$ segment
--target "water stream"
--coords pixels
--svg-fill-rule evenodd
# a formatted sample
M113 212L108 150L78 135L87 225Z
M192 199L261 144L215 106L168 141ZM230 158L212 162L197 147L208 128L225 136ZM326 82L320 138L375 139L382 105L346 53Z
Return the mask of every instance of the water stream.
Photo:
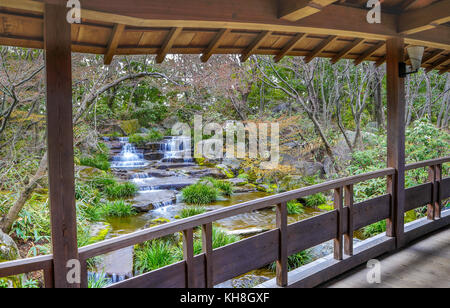
M208 167L196 166L191 157L191 147L189 138L179 137L167 137L159 144L159 149L162 153L162 159L146 160L144 150L137 149L129 142L128 138L120 138L120 153L112 157L111 165L114 172L139 186L139 194L132 201L136 208L142 207L146 210L136 216L121 218L111 218L106 221L111 227L109 237L114 237L134 232L148 226L148 223L157 218L165 218L173 221L182 208L186 206L182 201L180 191L185 187L197 182L201 176L186 175L187 170L194 171L188 174L202 174ZM242 214L215 222L215 226L229 233L238 235L244 238L276 227L276 216L274 208ZM133 248L122 250L105 255L103 263L99 272L104 272L114 283L130 277L133 270ZM268 196L268 193L254 191L256 192L233 194L205 207L209 211L222 208L252 200ZM316 210L306 209L303 214L289 216L289 224L318 214ZM265 271L254 271L251 275L273 276L273 273ZM159 168L160 164L164 164L164 168Z

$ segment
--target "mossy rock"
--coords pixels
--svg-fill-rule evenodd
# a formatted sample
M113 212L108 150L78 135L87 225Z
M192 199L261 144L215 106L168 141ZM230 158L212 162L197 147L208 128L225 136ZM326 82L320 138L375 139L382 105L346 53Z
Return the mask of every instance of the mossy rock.
M234 178L235 176L234 174L229 168L222 164L218 165L215 167L217 168L228 178Z
M20 259L19 249L13 239L8 235L0 231L0 262L14 261L15 260ZM22 288L25 276L23 275L14 276L1 278L0 279L0 286L4 288Z
M269 193L273 192L273 189L268 185L264 184L261 184L256 187L258 191L263 192L265 192Z
M417 214L415 210L412 210L405 213L405 223L408 223L416 220L417 218Z
M128 135L131 135L137 133L140 127L139 123L137 119L132 119L134 120L125 120L120 122L120 126L123 131Z
M77 167L76 170L78 175L81 180L91 180L92 178L101 177L102 177L107 173L104 171L94 167L80 166L81 167Z

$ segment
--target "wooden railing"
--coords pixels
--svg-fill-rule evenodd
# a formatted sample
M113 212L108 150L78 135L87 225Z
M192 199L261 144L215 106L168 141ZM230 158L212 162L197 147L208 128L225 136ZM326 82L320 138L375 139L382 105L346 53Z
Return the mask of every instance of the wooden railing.
M387 168L381 170L331 181L247 202L121 236L78 249L81 265L81 287L87 287L87 259L179 232L183 233L184 260L162 268L124 281L110 286L114 288L127 287L210 287L276 261L276 284L282 287L293 285L294 281L288 281L288 256L334 239L334 266L339 269L332 271L333 275L339 274L345 267L339 268L339 262L344 259L347 266L359 265L370 255L354 256L353 231L384 219L393 219L393 210L391 192L393 188L389 187L390 179L395 176L395 169ZM212 249L212 225L215 221L269 207L276 207L276 229L240 241L217 249ZM428 218L432 221L441 217L441 200L450 197L450 178L441 179L442 164L450 161L450 157L416 163L406 166L406 170L429 167L429 182L405 190L405 212L428 204ZM331 190L334 190L334 210L317 216L288 225L287 220L287 203L288 201ZM52 256L44 256L0 264L0 277L15 275L44 269L46 287L52 287ZM372 199L354 204L353 197L353 186L358 183L385 176L388 180L387 193ZM371 254L376 256L395 248L395 243L391 237L382 243L371 247ZM195 257L193 247L195 227L202 227L203 253ZM330 277L326 275L320 276L313 272L309 277L314 281L306 285L317 285ZM441 223L450 224L449 214Z

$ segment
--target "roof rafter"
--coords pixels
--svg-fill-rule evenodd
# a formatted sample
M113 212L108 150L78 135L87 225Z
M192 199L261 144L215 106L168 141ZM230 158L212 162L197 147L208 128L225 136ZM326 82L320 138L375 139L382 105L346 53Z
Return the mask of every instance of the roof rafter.
M279 18L290 21L297 21L301 19L319 12L326 6L332 4L338 0L279 0Z
M255 52L266 38L272 34L272 31L262 31L244 51L241 56L241 61L244 62Z
M347 55L355 48L363 44L364 40L365 39L358 38L349 44L334 57L332 58L331 62L334 64Z
M439 50L436 50L425 57L423 58L422 63L423 64L427 64L425 63L430 62L435 60L445 51L437 49Z
M443 0L434 3L426 7L417 10L409 11L402 13L398 18L398 31L402 34L411 34L423 31L434 28L436 26L450 21L450 0Z
M125 29L125 25L121 24L115 24L113 29L104 58L104 64L106 65L110 65L111 63L117 48L119 44L120 38L122 35Z
M366 50L361 56L357 58L354 62L355 65L358 65L372 55L378 50L384 46L385 44L385 42L381 41L383 42L379 42L375 45Z
M221 29L216 35L213 39L208 47L209 48L206 48L201 57L201 61L203 62L207 62L214 52L220 45L222 38L232 31L229 29Z
M156 57L156 63L162 63L164 60L167 54L170 50L179 34L182 32L183 28L179 27L175 27L170 30L161 48Z
M303 33L298 33L284 46L281 52L277 54L274 58L274 62L278 62L291 51L294 49L295 45L299 43L302 40L307 37L307 34Z
M319 45L304 58L305 63L309 63L313 58L317 56L323 51L324 51L327 46L332 43L337 39L337 36L331 35L326 39L322 41Z
M427 73L441 65L445 65L449 63L450 63L450 57L446 56L438 60L433 63L428 67L426 69L426 73Z

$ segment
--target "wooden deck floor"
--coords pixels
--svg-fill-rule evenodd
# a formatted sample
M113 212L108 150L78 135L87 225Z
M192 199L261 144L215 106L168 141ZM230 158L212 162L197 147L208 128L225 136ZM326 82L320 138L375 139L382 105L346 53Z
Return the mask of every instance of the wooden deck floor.
M413 243L407 247L393 254L383 256L378 259L381 263L381 284L369 284L366 279L369 270L365 264L336 278L320 287L339 288L401 288L406 287L411 288L426 287L439 288L450 287L450 227L432 233L432 234Z

